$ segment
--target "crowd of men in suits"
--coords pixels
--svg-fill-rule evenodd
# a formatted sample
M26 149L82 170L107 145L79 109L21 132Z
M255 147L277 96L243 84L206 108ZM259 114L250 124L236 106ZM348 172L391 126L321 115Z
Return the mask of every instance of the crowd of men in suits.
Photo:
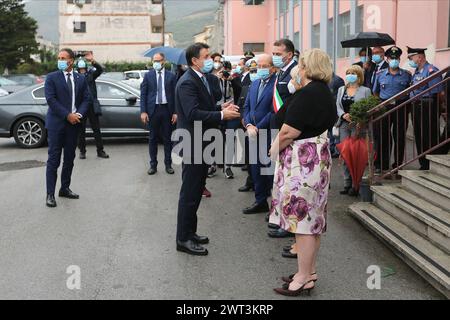
M232 130L242 129L246 131L245 162L241 169L248 172L245 184L237 191L242 192L255 191L254 203L243 209L243 214L267 213L266 220L270 209L268 201L274 177L261 172L269 165L258 152L256 161L249 161L249 138L257 141L258 149L270 150L270 129L276 129L275 115L295 90L291 90L291 72L297 65L299 54L291 40L282 39L275 42L271 54L262 54L256 59L252 52L246 52L235 66L218 53L211 53L208 44L195 43L186 50L187 67L178 69L177 74L165 69L166 57L162 52L152 56L153 68L146 74L141 86L141 120L149 129L149 147L150 165L147 174L156 175L158 168L157 150L160 136L164 146L164 165L167 174L174 174L172 163L172 132L175 125L194 136L194 123L202 123L202 133L209 129ZM99 104L96 98L95 80L101 72L101 66L96 63L91 54L88 58L95 68L78 65L79 73L75 71L75 55L71 49L62 49L58 56L58 71L48 75L45 86L45 94L49 107L46 124L48 132L49 156L47 167L47 207L56 207L55 190L58 168L64 151L64 159L59 196L74 199L80 198L70 188L71 177L77 143L81 151L80 158L85 159L85 147L84 136L78 140L80 130L84 131L86 118L94 125L98 156L104 158L110 157L104 152L98 122ZM232 179L234 162L222 159L215 163L193 162L194 150L183 152L182 181L178 205L177 240L177 250L196 255L207 255L208 251L203 245L209 242L208 237L197 234L197 211L203 196L210 197L211 193L206 188L206 180L215 176L218 168L223 169L225 179ZM384 57L385 53L383 47L360 51L360 65L365 71L365 86L373 88L384 69L390 70L389 64ZM422 57L424 49L409 49L408 54L421 56L417 60L418 72L425 68L431 72L435 71ZM293 235L270 223L268 236L278 238L292 237ZM329 87L335 98L339 88L346 84L340 77L334 75ZM333 138L330 134L331 151L334 157L338 155ZM225 159L236 159L233 155ZM206 145L202 142L202 151ZM291 252L289 257L296 257Z

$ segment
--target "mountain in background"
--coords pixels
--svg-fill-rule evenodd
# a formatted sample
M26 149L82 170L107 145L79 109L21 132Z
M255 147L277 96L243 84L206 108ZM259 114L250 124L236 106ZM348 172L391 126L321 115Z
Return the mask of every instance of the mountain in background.
M174 38L177 47L184 48L192 44L194 35L203 31L204 27L215 23L215 13L218 7L218 0L165 0L166 19L166 32L171 32L174 34Z
M166 32L173 32L177 46L182 48L186 47L193 42L193 36L203 30L204 26L214 24L214 15L218 5L218 0L165 0L166 28ZM58 20L58 0L26 0L26 9L33 18L38 21L38 34L46 39L55 43L59 43Z

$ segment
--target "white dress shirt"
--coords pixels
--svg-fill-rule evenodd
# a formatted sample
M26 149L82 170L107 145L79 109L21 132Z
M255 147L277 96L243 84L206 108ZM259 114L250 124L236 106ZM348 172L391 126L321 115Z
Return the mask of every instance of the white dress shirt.
M160 72L161 72L162 82L162 104L167 104L167 99L165 91L165 70L164 68L160 71L156 71L155 69L156 75L156 79L157 87L158 89L159 73ZM159 99L158 95L158 91L157 90L156 100L156 104L158 104Z
M70 77L72 85L72 105L71 107L72 113L76 113L77 110L75 106L75 86L74 77L74 73L73 69L69 72L65 71L64 74L66 82L67 83L68 78L68 74L70 74Z
M198 75L202 82L203 82L202 78L206 76L202 73L192 68L193 71ZM223 112L221 111L220 110L221 114L221 120L223 120ZM207 81L206 77L205 80Z

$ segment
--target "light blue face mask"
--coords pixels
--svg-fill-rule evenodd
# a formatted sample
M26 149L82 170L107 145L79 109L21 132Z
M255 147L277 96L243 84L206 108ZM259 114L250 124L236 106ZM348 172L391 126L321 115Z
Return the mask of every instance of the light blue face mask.
M61 71L66 71L68 68L68 62L64 60L58 60L58 69Z
M418 66L418 64L412 60L409 61L409 66L412 68L417 68Z
M360 60L362 63L366 63L368 60L366 56L362 56L361 58L360 56Z
M397 59L393 59L389 61L389 64L390 68L395 69L397 69L399 67L400 63L401 62Z
M274 55L272 58L273 62L273 65L277 68L283 68L285 65L284 61L283 63L283 58L282 56L278 56Z
M235 70L235 71L237 74L241 74L242 72L242 67L241 66L237 66Z
M375 54L372 56L372 60L375 64L379 64L382 60L381 56L377 54Z
M154 62L153 64L153 68L157 71L158 71L162 70L162 66L160 62Z
M259 79L258 74L256 73L250 73L250 78L251 82L253 82Z
M213 70L214 66L214 61L212 59L208 59L204 61L204 66L201 68L201 72L205 74L209 73Z
M270 75L270 70L267 68L261 68L257 70L257 74L259 78L259 79L264 80L266 80Z
M358 79L357 75L352 74L348 74L347 76L346 74L346 81L351 84L356 83L356 82Z

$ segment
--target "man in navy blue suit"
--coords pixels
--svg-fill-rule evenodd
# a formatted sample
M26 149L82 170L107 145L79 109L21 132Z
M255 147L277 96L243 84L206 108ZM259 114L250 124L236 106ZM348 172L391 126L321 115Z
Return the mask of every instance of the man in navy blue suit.
M157 167L158 163L157 159L158 137L161 132L164 146L166 172L169 174L174 174L171 155L172 149L171 137L172 125L176 123L177 117L175 110L175 100L176 74L164 69L165 61L165 55L162 53L156 53L153 57L153 69L146 74L141 85L141 119L144 124L149 124L150 128L149 142L150 164L149 175L154 175L157 171Z
M84 76L73 71L75 56L72 50L68 49L62 49L58 55L58 67L59 71L52 72L47 76L45 84L45 95L48 105L48 110L46 120L46 128L48 132L48 159L46 172L47 194L46 206L51 207L56 207L55 192L57 177L57 171L60 165L62 152L64 149L64 159L61 177L61 188L58 196L77 200L79 196L70 190L71 177L74 164L75 153L79 131L81 127L81 119L87 114L90 98Z
M176 244L178 251L185 252L192 255L207 255L209 251L201 245L209 242L208 237L197 235L197 212L202 198L202 194L205 187L208 169L208 165L203 157L203 151L207 144L200 137L194 136L194 125L200 125L202 130L202 138L205 130L217 128L221 120L230 120L239 118L240 114L237 107L229 102L217 107L213 89L206 75L213 70L213 61L210 56L209 46L203 43L197 43L186 49L186 57L189 68L179 80L176 87L175 98L176 111L178 116L177 130L189 133L190 139L190 151L183 149L182 182L178 207ZM200 139L193 142L193 138Z
M270 140L270 126L271 118L274 114L273 101L273 95L276 78L276 69L273 64L272 56L265 54L258 58L258 73L259 80L253 82L249 89L244 108L244 123L250 139L257 139L258 148L257 163L250 163L251 174L254 182L256 200L254 204L243 210L244 214L264 213L270 210L267 200L270 190L272 182L271 176L261 171L263 168L271 165L269 160L267 165L260 157L260 152L261 148L267 148L264 150L269 150ZM267 134L263 136L259 130L266 130Z

